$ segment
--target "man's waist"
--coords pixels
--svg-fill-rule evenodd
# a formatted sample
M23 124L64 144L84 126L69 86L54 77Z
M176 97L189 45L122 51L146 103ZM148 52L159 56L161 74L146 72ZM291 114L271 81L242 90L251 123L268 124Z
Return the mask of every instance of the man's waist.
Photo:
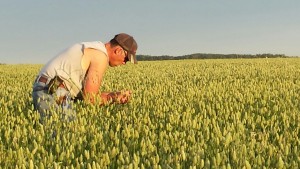
M38 86L34 87L33 91L34 90L35 92L35 87L37 91L40 90L49 90L47 91L51 94L55 93L55 91L59 88L63 88L67 90L69 90L66 87L64 82L60 77L56 76L53 78L48 77L43 75L42 75L38 77L37 78L35 82L38 83L45 83L41 85L44 85L42 86Z
M53 85L58 85L58 87L61 87L66 89L64 82L60 77L56 76L53 78L52 79L48 77L42 75L42 77L41 75L38 79L38 82L42 82L49 86L49 87ZM49 82L48 84L46 83ZM55 83L57 84L54 84Z

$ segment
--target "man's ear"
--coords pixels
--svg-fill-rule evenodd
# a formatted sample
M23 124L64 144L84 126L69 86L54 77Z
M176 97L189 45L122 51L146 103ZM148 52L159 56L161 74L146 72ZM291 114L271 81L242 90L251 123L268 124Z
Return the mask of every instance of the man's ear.
M114 53L118 55L122 54L123 50L120 46L116 46L114 50Z

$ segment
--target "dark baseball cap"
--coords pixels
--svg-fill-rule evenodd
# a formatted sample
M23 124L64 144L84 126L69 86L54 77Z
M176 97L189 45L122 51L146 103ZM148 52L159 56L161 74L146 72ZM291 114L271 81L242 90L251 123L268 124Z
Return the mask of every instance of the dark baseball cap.
M138 47L136 42L133 37L125 33L121 33L114 36L116 37L112 38L115 39L120 46L128 52L128 57L129 61L135 64L137 64L136 53Z

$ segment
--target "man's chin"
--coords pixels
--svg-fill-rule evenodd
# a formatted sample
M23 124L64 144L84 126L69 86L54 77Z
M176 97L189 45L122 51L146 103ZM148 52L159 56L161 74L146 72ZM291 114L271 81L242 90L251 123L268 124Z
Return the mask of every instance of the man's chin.
M124 64L111 63L108 64L112 67L114 67L124 65Z
M109 66L112 67L116 66L112 63L110 62L109 62Z

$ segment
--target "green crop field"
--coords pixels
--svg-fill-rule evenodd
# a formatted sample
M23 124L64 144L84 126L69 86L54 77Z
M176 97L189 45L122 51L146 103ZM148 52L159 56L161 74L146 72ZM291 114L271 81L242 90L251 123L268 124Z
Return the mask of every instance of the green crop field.
M300 168L300 59L294 58L284 59L256 59L156 61L140 62L136 65L130 64L120 67L108 69L101 88L102 91L113 91L127 89L134 91L130 104L104 106L90 105L80 102L74 103L73 107L77 114L76 120L71 122L64 122L59 120L60 113L55 113L43 126L39 122L39 115L33 108L31 96L31 87L36 76L42 65L0 65L0 168L138 168L276 168ZM52 137L53 131L57 133L56 137Z

